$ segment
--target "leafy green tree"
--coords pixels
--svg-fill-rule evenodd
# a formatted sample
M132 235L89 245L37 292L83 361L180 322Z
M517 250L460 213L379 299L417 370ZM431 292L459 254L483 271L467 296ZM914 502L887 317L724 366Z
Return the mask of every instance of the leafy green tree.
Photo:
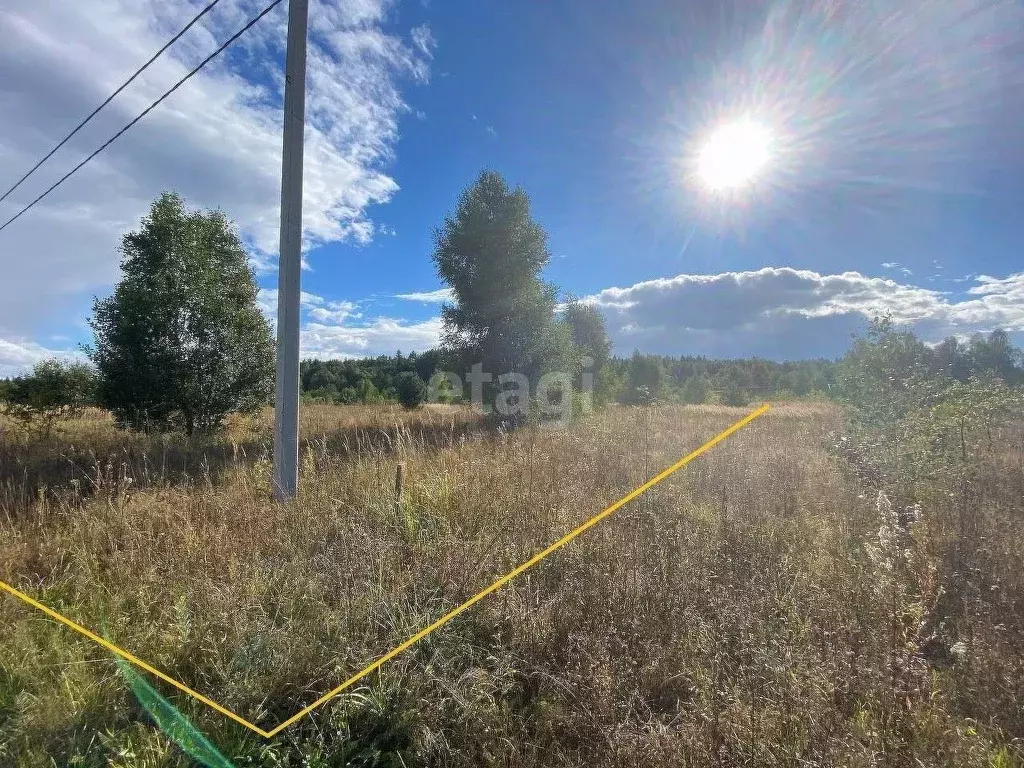
M540 273L550 260L546 233L531 217L528 197L521 188L512 190L497 172L485 171L461 196L454 212L445 218L443 225L434 233L435 247L433 257L439 276L452 287L454 302L443 306L444 347L449 356L467 367L480 363L484 373L496 377L506 374L521 374L535 386L542 374L564 368L571 341L567 329L554 318L556 287L541 280ZM492 383L487 396L495 391Z
M594 402L599 405L608 402L612 396L612 382L608 374L607 364L611 350L611 342L608 336L604 317L596 307L582 303L571 296L565 306L562 316L562 321L569 329L578 376L588 373L592 376L593 396ZM590 366L580 365L585 358L590 358Z
M355 388L357 394L354 402L371 403L377 403L385 401L384 395L380 392L371 379L367 378L361 378Z
M629 362L626 402L630 404L652 404L661 398L665 380L664 370L659 357L642 354L636 350Z
M730 380L726 384L721 393L722 403L727 406L740 407L748 405L750 400L748 394L734 381Z
M42 361L36 364L31 374L14 378L6 384L2 412L20 422L26 429L37 431L47 437L57 422L71 419L80 415L83 409L94 402L96 386L96 374L88 365L51 359Z
M972 364L969 346L963 343L955 337L949 337L935 347L932 351L932 368L935 375L948 377L958 381L966 381L970 376Z
M937 387L928 385L935 379L930 374L930 349L908 329L897 329L890 317L873 319L865 335L854 340L853 346L838 366L836 388L840 400L853 407L855 417L865 424L886 433L894 440L901 438L896 432L905 414L914 408L924 406Z
M835 391L849 407L851 434L843 449L856 457L862 471L866 466L876 479L883 479L911 495L915 481L940 475L966 481L970 473L970 456L980 441L989 440L996 424L1011 422L1024 406L1020 392L1012 387L1019 351L1002 332L973 338L968 347L949 339L932 350L908 329L897 329L888 318L873 320L866 335L855 340L854 345L838 366Z
M984 375L995 376L1010 384L1014 384L1024 380L1024 357L1019 349L1014 346L1005 330L997 329L987 335L977 334L971 338L968 355L973 373Z
M592 305L582 303L571 296L565 306L562 317L570 330L573 346L578 352L594 358L596 367L607 361L611 350L611 342L608 336L604 317L598 309Z
M95 300L90 324L95 334L94 345L86 351L99 372L99 402L112 411L121 426L162 431L180 429L190 434L218 429L228 412L255 410L267 401L273 385L274 359L270 326L256 304L257 288L246 253L233 226L220 211L188 211L179 195L166 192L153 204L139 231L128 233L122 240L122 278L111 297Z
M690 404L702 404L706 402L710 393L710 384L707 378L702 375L695 375L685 379L680 390L680 398L683 403Z
M930 407L909 413L906 418L912 426L912 434L916 437L913 453L907 452L918 471L946 471L960 468L987 438L991 448L992 431L997 424L1011 422L1024 412L1024 393L1009 386L1001 377L989 376L971 376L966 382L947 381Z
M407 371L400 374L396 379L396 391L399 402L405 409L416 409L426 401L426 384L415 372Z

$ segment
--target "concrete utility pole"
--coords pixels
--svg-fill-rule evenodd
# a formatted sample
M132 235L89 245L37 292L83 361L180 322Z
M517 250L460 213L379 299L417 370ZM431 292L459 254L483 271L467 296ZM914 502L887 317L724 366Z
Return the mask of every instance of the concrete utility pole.
M275 498L282 503L294 498L297 490L298 470L299 329L302 219L304 121L308 0L289 0L284 107L281 202L280 252L278 294L274 464L273 481Z

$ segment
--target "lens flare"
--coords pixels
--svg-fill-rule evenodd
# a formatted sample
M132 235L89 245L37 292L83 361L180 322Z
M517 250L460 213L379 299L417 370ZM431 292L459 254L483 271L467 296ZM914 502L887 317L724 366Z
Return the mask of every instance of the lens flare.
M709 230L767 229L773 221L788 225L770 229L780 239L795 237L803 228L826 228L861 235L883 220L908 222L940 195L978 199L1006 167L1020 163L1024 149L1016 129L1024 118L1024 5L1018 0L768 0L764 3L734 4L751 10L729 15L703 15L702 4L681 4L674 24L660 19L665 38L646 42L637 80L654 109L638 108L624 118L623 134L629 134L638 192L649 196L653 227L676 228L675 237L695 223Z
M699 154L697 161L697 174L703 184L712 191L727 190L741 188L752 183L770 158L771 136L764 126L750 119L743 119L721 126L713 133Z

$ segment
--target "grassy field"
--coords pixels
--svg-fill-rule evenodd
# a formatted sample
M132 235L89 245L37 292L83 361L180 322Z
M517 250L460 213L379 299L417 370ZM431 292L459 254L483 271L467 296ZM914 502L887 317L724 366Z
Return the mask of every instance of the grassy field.
M881 495L840 442L844 416L831 405L781 405L269 743L168 686L156 683L237 766L992 766L1024 765L1024 442L1020 425L990 434L966 484L941 475ZM388 405L304 408L301 494L296 503L280 508L269 499L269 416L235 422L224 439L198 441L119 434L104 413L91 413L48 442L0 432L0 576L254 722L272 727L748 412L721 406L611 408L567 429L536 428L494 435L464 409L427 408L410 415ZM188 766L189 759L147 720L107 653L11 597L0 594L0 765L30 768ZM405 464L405 496L395 504L397 463Z

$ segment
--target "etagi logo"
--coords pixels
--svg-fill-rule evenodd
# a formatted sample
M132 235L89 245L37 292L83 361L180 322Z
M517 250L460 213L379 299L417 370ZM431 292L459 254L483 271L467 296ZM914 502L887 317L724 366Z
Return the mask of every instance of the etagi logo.
M529 416L533 410L547 421L563 426L570 422L574 413L583 414L593 410L594 359L590 356L581 358L580 389L573 391L573 374L565 371L549 371L538 378L535 388L527 376L519 372L508 372L497 375L484 370L482 363L473 364L464 378L453 372L445 371L435 373L428 385L427 402L436 403L454 399L464 400L468 391L469 401L473 408L484 414L496 413L510 419Z

